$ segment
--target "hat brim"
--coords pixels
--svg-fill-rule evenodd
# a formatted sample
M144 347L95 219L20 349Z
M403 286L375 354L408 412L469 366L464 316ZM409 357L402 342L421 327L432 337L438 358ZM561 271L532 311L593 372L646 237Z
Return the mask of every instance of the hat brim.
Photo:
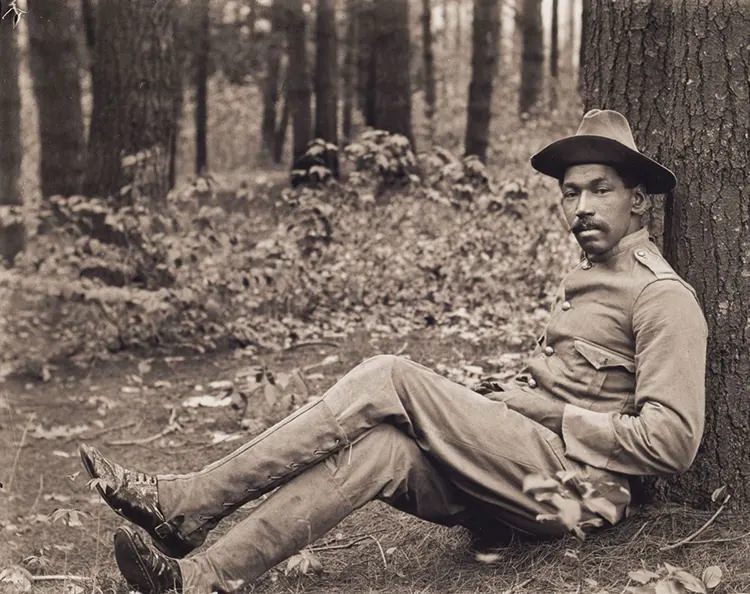
M645 186L648 193L657 194L670 192L676 184L676 177L672 171L655 161L615 140L606 137L593 135L577 135L564 138L554 142L531 157L531 165L539 172L562 180L566 171L570 166L591 163L598 163L622 168L633 175Z

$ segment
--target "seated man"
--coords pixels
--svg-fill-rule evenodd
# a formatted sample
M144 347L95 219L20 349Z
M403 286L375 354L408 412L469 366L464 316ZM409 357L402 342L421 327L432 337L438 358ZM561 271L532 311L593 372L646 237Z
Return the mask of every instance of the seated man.
M451 381L408 359L380 355L358 365L324 394L230 454L195 473L152 476L123 468L91 447L81 446L83 464L111 508L149 533L153 546L128 527L118 528L114 540L116 561L129 586L145 593L230 591L251 581L330 530L355 509L376 498L426 520L450 525L498 523L535 536L563 535L565 526L536 519L555 510L523 492L524 476L571 471L603 487L601 494L612 503L610 513L585 511L583 519L619 523L630 501L629 477L682 472L692 463L703 431L706 324L692 288L673 271L650 240L641 220L650 204L647 194L669 192L677 180L669 170L637 151L627 120L618 112L594 110L586 114L576 134L547 146L530 160L536 170L559 179L564 214L585 255L563 281L547 327L532 358L514 381L483 395ZM275 489L271 495L211 547L184 557L203 543L209 531L236 508Z

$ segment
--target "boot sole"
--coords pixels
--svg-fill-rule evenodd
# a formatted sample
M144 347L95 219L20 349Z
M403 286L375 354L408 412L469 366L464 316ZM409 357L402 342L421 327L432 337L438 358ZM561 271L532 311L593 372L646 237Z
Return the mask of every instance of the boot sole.
M172 547L166 543L151 529L135 522L125 515L121 510L111 503L108 496L100 486L96 484L96 489L106 504L120 517L138 526L147 532L156 548L161 552L166 555L173 558L183 558L192 551L194 547L187 545L176 544ZM79 451L84 468L91 479L95 479L99 478L96 474L93 465L84 451Z

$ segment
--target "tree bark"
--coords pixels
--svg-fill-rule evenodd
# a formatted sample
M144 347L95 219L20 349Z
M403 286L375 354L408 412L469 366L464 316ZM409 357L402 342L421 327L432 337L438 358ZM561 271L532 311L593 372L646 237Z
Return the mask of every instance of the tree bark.
M482 161L486 162L491 114L493 83L498 57L500 18L499 0L474 0L474 11L472 25L472 72L469 93L465 142L465 154L470 155L477 155Z
M541 0L522 0L520 19L522 41L521 78L519 96L519 113L523 114L533 112L541 98L544 80L543 69L544 56L541 5Z
M315 137L320 138L334 145L338 145L338 94L337 83L338 67L335 0L318 0L316 31L315 93ZM325 158L326 165L337 179L339 173L337 151L326 151Z
M375 7L376 14L375 23L376 30L374 43L376 92L375 97L375 124L377 128L404 135L414 144L411 127L411 87L410 64L409 7L409 0L377 0Z
M621 3L593 0L587 27L583 82L585 106L617 109L629 118L640 148L674 170L679 180L666 210L665 254L679 274L694 286L705 311L709 329L707 380L707 420L703 443L692 469L682 476L655 481L659 494L691 504L709 504L711 491L722 484L729 484L737 502L748 502L750 495L750 329L750 259L750 155L747 148L747 134L750 118L750 63L748 59L747 32L750 28L750 6L743 0L723 0Z
M208 163L207 138L207 119L208 113L207 92L208 72L210 48L210 23L209 0L197 0L198 34L195 55L195 109L194 113L196 134L196 152L195 171L196 175L202 175L206 170Z
M288 83L287 94L292 121L293 139L293 150L292 167L305 152L311 139L311 93L307 62L306 35L306 23L303 9L302 0L285 0L286 11L285 15L287 35L288 67Z
M163 201L170 186L170 163L176 134L181 92L175 47L175 0L133 0L124 3L120 0L98 0L96 42L92 71L93 108L90 131L84 191L89 195L114 196L125 186L129 185L132 192Z
M21 136L21 99L19 87L19 55L16 37L18 31L13 28L13 19L10 15L0 21L0 63L3 67L0 71L0 130L2 130L2 141L0 141L0 255L7 264L12 264L14 256L24 248L24 231L20 209L23 200L18 187L22 157Z
M422 52L424 76L425 102L425 113L428 125L428 135L431 141L434 134L434 120L436 100L436 87L434 67L433 35L432 32L432 8L430 0L422 0Z
M56 194L69 195L79 193L81 188L85 147L79 72L79 56L77 39L79 28L72 0L29 0L27 19L29 38L30 67L38 112L40 147L40 183L42 194L47 197Z
M95 45L95 9L93 4L93 0L81 0L81 11L86 43L89 52L93 52Z
M358 34L357 43L357 86L360 110L363 115L365 124L369 126L375 126L376 82L375 20L375 8L372 0L354 0L357 7L357 30Z
M346 33L345 54L342 79L343 93L342 133L345 143L349 143L352 138L352 123L355 89L354 89L357 58L358 35L357 30L358 21L357 14L357 0L346 0Z
M558 101L559 69L559 38L558 15L559 9L558 4L558 0L552 0L551 9L550 52L550 79L549 83L550 95L550 105L551 109L556 109Z
M283 0L273 0L270 10L271 30L267 47L267 57L266 70L263 91L263 109L261 133L261 154L274 154L277 122L276 114L279 97L279 86L281 63L284 45L285 29Z

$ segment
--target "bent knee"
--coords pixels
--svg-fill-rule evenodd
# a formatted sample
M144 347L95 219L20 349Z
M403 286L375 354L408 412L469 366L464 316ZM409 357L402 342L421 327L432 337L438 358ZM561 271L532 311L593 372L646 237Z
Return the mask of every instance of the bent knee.
M420 450L416 442L405 433L394 425L386 424L380 424L366 432L360 439L355 442L354 446L365 452L372 454L377 453L378 457L401 459L420 454Z

